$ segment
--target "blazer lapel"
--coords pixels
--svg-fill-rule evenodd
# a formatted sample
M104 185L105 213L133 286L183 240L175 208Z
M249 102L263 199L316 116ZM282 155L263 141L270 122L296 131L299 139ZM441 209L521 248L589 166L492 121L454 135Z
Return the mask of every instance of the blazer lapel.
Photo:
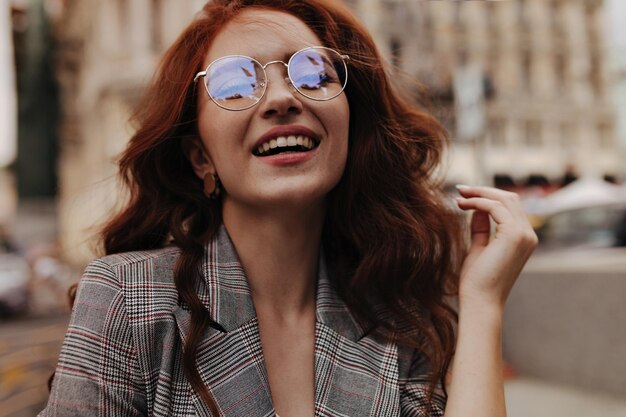
M269 417L275 415L263 356L255 310L247 281L233 245L223 225L217 236L207 245L203 265L203 279L196 290L215 324L207 330L199 346L197 360L201 377L225 417ZM315 353L315 417L368 416L399 415L398 354L396 344L378 340L367 334L335 291L329 278L324 257L320 255L316 303ZM174 313L181 337L185 342L190 328L190 312L183 306L178 306ZM196 413L201 416L210 416L208 409L193 392Z
M343 301L334 290L328 276L324 260L321 256L319 271L316 310L317 318L315 340L316 417L345 416L383 416L400 415L398 373L398 353L396 344L382 341L366 334L365 330L356 320Z
M231 241L224 227L221 227L216 237L206 247L203 269L204 280L199 283L197 292L215 325L207 330L200 343L197 355L197 362L202 380L216 401L222 415L230 417L269 417L275 414L272 403L268 380L263 358L256 315L246 278ZM190 327L190 312L183 306L179 306L174 313L181 337L185 343ZM210 416L208 409L197 395L193 393L196 412L202 416Z

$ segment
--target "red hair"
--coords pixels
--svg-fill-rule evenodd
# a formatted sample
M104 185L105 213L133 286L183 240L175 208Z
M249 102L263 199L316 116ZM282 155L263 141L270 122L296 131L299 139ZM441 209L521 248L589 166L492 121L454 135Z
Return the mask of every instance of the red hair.
M431 362L431 395L438 382L442 382L453 354L455 313L446 301L446 296L454 293L462 252L459 220L447 205L433 174L440 162L447 138L445 130L435 119L398 94L385 72L381 58L370 35L346 7L333 0L216 0L208 3L165 54L156 76L135 116L138 128L119 160L121 178L130 191L130 198L124 209L107 223L102 233L106 254L158 248L170 240L182 249L173 274L180 297L191 309L192 329L184 350L184 369L193 388L217 415L217 409L197 370L195 358L200 337L212 320L194 291L204 246L214 235L221 222L221 203L205 197L201 184L182 151L181 140L197 134L196 94L200 91L193 82L194 74L203 69L203 62L212 40L221 29L242 10L252 7L282 11L298 17L314 31L323 44L351 57L349 66L350 78L345 91L350 108L349 154L343 177L329 196L329 206L323 232L323 245L336 289L354 314L381 337L421 350Z

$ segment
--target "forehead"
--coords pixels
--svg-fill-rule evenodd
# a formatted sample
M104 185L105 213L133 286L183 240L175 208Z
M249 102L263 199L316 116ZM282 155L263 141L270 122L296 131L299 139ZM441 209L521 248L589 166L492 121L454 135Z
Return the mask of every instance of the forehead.
M314 32L302 21L294 16L283 12L267 10L258 10L250 9L242 12L219 32L211 44L205 62L209 62L226 55L245 55L250 56L262 62L273 60L283 60L293 53L308 46L320 46L321 42Z

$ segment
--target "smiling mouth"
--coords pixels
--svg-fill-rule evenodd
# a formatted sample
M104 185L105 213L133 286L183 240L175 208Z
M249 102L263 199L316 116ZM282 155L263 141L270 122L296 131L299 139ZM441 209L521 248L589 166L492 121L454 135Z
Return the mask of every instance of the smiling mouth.
M312 150L319 146L319 142L314 139L301 135L292 135L288 136L280 136L269 140L263 143L253 150L253 154L260 157L269 156L285 153L296 153L307 152Z

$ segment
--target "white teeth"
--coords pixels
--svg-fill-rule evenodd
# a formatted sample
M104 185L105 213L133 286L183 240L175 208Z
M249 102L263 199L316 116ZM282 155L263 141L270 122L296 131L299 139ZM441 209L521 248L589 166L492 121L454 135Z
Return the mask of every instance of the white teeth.
M281 136L270 140L258 146L257 150L258 154L263 154L267 152L271 149L282 147L301 146L309 150L313 149L315 145L315 141L308 137L302 136L291 135L289 136Z

